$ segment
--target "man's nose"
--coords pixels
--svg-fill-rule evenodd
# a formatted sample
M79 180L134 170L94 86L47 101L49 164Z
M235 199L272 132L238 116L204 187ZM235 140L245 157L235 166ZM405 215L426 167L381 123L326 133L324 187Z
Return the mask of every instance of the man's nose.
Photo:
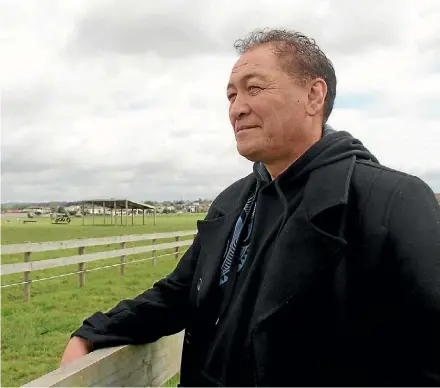
M250 106L241 98L237 96L233 103L231 103L230 112L231 119L238 120L244 116L250 113Z

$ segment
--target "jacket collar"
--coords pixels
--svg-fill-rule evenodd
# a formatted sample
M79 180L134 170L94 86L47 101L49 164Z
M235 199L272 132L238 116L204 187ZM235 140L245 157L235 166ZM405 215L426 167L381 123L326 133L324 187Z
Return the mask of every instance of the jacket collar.
M303 202L309 219L311 219L320 213L332 207L340 205L344 205L348 204L350 185L356 160L355 156L352 157L324 166L313 171L310 175L304 190Z
M331 207L348 203L350 184L356 160L355 156L318 168L309 174L302 199L308 215L311 219L319 213ZM256 166L254 166L254 173L233 184L242 187L239 193L232 189L224 192L224 195L219 196L223 200L213 204L220 218L226 216L238 217L248 197L251 188L256 182L255 173Z
M254 184L256 184L256 179L254 174L249 174L249 175L241 179L233 184L225 190L218 196L218 200L214 201L211 206L216 212L218 217L226 216L229 214L235 214L238 210L238 215L243 208L248 198L251 189Z
M334 206L347 204L348 200L351 180L356 160L355 156L318 168L309 174L305 187L303 197L303 202L310 220L321 212ZM236 190L229 190L221 196L222 200L214 204L215 209L220 217L228 216L226 219L238 217L248 197L252 185L256 183L255 174L250 174L234 185L242 186L238 196Z

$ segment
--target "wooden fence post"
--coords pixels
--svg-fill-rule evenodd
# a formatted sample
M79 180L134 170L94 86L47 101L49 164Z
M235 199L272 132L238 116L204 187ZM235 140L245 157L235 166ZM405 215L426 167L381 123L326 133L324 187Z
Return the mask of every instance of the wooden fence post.
M31 282L30 275L30 271L25 271L24 274L24 301L27 302L30 298L30 290ZM31 252L25 252L24 255L24 262L30 262Z
M154 267L156 264L156 250L153 250L152 255L152 263ZM152 242L153 247L156 243L156 239L153 239Z
M175 259L178 260L179 252L179 247L176 247L175 250ZM180 240L180 236L176 236L175 238L177 243Z
M85 263L83 262L79 262L81 263L78 263L79 286L80 288L84 286L85 284ZM79 255L83 255L85 250L85 247L79 247L78 249L78 253Z
M120 258L120 274L123 275L124 275L125 271L125 261L126 255L122 255ZM120 243L120 248L123 249L125 249L126 245L125 241Z

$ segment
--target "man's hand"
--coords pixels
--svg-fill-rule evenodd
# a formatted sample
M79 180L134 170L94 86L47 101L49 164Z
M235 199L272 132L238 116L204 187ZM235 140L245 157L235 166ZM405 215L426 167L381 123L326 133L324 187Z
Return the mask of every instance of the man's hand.
M70 339L70 340L64 352L61 362L60 367L70 363L75 360L84 356L91 352L92 348L91 343L83 338L78 337L74 337Z

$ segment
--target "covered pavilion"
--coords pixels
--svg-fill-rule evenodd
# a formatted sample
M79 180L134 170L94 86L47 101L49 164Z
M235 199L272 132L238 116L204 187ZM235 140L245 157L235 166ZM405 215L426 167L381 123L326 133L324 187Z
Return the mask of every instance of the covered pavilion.
M145 211L154 212L154 225L156 225L156 208L151 205L141 203L127 199L118 199L112 198L108 199L103 198L99 199L91 199L74 202L70 202L69 205L81 205L83 217L82 219L83 226L85 223L85 205L91 205L92 211L92 218L93 216L92 224L95 225L95 206L103 207L103 216L104 224L106 224L106 209L111 209L109 224L117 225L118 217L119 212L121 222L120 225L124 225L124 217L125 219L125 226L128 226L128 214L131 209L131 222L134 226L134 210L142 210L142 224L145 225ZM125 217L122 215L125 209Z

